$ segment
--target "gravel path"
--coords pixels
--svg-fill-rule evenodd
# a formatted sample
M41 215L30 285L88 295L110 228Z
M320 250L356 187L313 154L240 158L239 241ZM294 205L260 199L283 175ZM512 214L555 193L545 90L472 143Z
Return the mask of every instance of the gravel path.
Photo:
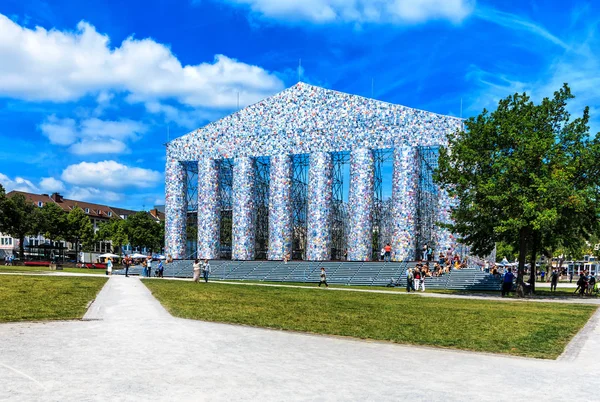
M347 339L180 319L170 316L137 278L110 277L83 321L0 324L0 400L88 401L189 400L408 400L414 401L589 400L600 384L600 364L597 357L600 353L600 312L596 314L557 362Z

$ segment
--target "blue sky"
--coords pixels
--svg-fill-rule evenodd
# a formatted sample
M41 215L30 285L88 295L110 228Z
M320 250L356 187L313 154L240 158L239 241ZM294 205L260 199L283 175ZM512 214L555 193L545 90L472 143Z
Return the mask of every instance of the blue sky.
M37 192L59 191L68 197L132 208L149 208L164 201L164 146L169 131L171 139L236 110L238 91L242 107L297 83L300 58L302 81L341 91L363 95L374 98L458 117L462 98L464 118L478 113L484 108L493 108L499 99L517 91L527 91L536 99L550 95L567 81L577 97L571 104L571 112L579 114L585 105L591 106L593 131L600 129L600 24L600 3L591 1L368 0L194 0L105 2L85 1L3 0L0 4L0 181L6 188Z

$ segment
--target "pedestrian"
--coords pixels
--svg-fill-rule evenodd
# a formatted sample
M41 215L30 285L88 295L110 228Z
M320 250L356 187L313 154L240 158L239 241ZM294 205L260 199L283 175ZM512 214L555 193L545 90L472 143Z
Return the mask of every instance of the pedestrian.
M107 264L106 275L112 275L112 269L113 267L112 258L109 257L107 261Z
M417 264L413 274L414 278L414 286L413 290L418 291L420 286L421 278L422 280L421 264Z
M569 272L569 282L572 283L573 277L573 271Z
M413 272L412 268L409 268L406 272L406 278L407 282L406 287L407 292L410 292L412 289L414 292L414 287L413 283L414 279Z
M130 256L126 256L123 261L123 262L125 269L125 277L128 277L128 273L131 262L131 261L129 257Z
M430 247L427 252L427 260L428 262L432 262L434 257L434 252L432 248Z
M390 262L391 260L391 247L390 243L388 243L384 246L385 256L385 260L386 262Z
M193 281L197 283L199 281L200 275L201 265L199 259L197 259L194 261L193 268Z
M594 288L596 284L596 279L594 275L590 275L588 281L588 295L592 295L594 291Z
M556 291L557 284L559 277L558 271L555 269L554 268L550 277L551 281L551 292L554 291Z
M164 272L164 268L162 260L159 260L158 267L158 276L161 278L165 277L163 276Z
M576 293L575 294L579 292L579 295L582 296L585 294L587 286L588 280L585 272L582 272L577 282L577 287L574 293Z
M510 296L510 292L512 289L512 287L514 276L510 267L509 267L504 274L503 278L502 287L502 297L506 296Z
M210 273L210 265L208 259L205 259L203 264L202 267L203 278L204 278L206 284L208 282L208 278Z
M385 255L385 249L383 246L380 252L380 260L383 261L384 261Z
M320 288L322 284L325 284L326 288L328 288L328 284L326 279L326 275L325 268L323 267L321 267L320 275L320 279L319 286Z
M545 282L545 270L541 270L540 274L541 280L541 282Z
M149 256L147 258L147 276L150 277L152 276L152 258L153 257Z

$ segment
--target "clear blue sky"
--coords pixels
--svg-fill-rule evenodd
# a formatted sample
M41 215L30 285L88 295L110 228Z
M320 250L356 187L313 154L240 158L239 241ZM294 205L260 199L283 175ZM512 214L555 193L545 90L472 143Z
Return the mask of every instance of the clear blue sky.
M133 208L148 208L164 200L164 146L168 128L172 139L236 109L238 91L242 107L281 90L298 81L298 59L302 59L301 81L370 97L372 80L376 99L455 116L459 115L462 98L465 118L495 105L498 99L516 91L528 91L536 100L548 95L568 81L577 97L570 109L578 114L586 104L592 107L593 129L600 129L600 32L600 2L589 1L353 0L263 0L81 1L3 0L0 4L0 182L7 188L38 192L59 191L69 197Z

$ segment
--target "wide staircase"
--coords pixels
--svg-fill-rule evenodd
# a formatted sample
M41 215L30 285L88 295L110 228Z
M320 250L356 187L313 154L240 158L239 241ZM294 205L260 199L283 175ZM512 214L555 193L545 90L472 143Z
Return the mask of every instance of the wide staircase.
M248 261L210 260L211 280L225 280L273 282L316 283L320 281L320 268L324 267L327 274L327 281L331 284L365 286L386 286L391 285L406 288L406 270L415 266L415 262L319 262L291 261L287 263L279 261ZM439 277L428 277L425 282L426 289L443 289L488 291L500 289L501 281L477 268L465 268L458 270L454 270ZM165 265L164 277L190 278L193 276L193 260L179 260ZM129 275L142 275L142 269L139 265L129 269ZM124 270L116 270L114 274L124 274ZM156 261L153 265L153 272L157 266Z

